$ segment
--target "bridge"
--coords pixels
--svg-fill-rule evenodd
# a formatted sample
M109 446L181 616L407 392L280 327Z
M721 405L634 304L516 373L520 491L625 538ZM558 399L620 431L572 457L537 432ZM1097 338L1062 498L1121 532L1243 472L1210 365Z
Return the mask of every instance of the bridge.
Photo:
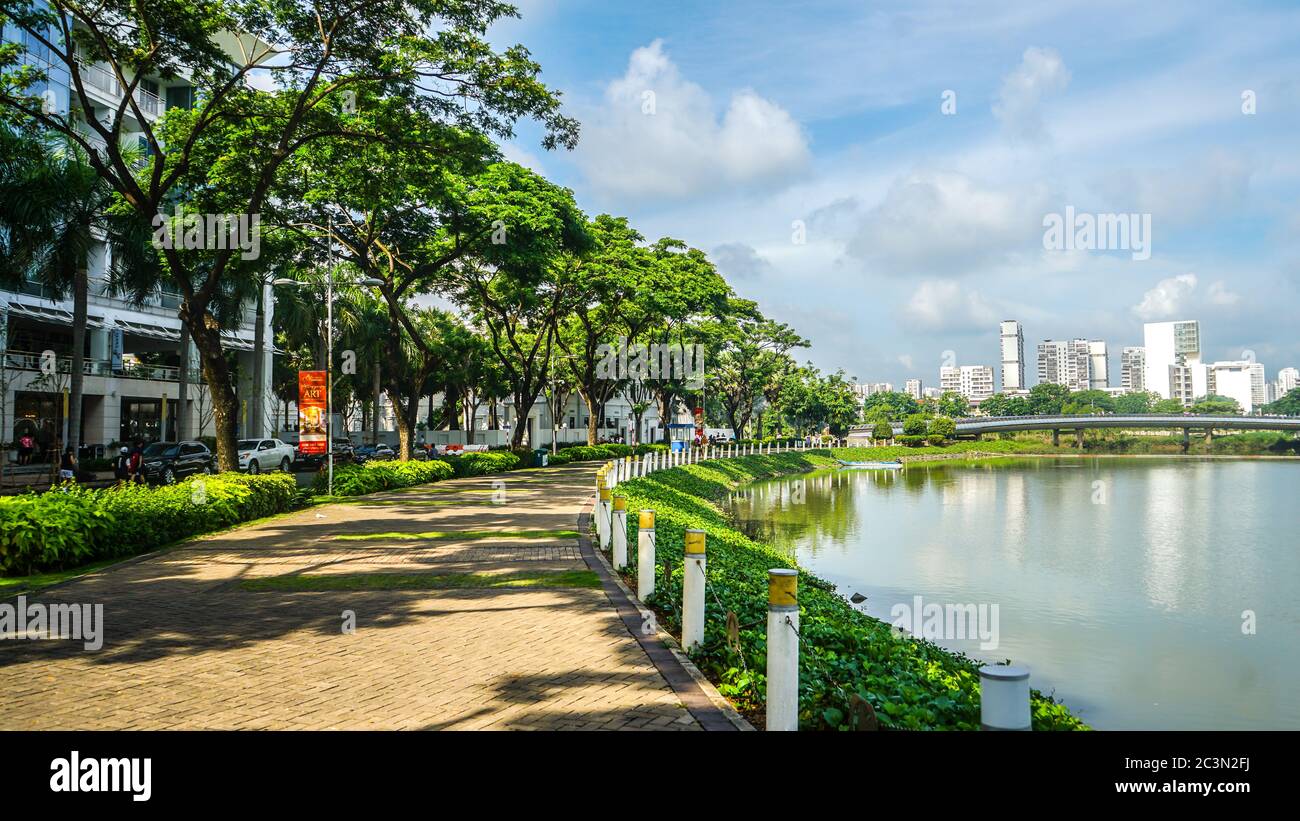
M1185 447L1193 430L1203 431L1208 441L1216 430L1261 430L1300 431L1300 416L1262 416L1163 414L1110 414L1106 415L1052 415L997 417L972 417L954 419L957 435L980 437L984 434L1021 431L1048 430L1053 431L1053 444L1058 445L1061 430L1073 430L1081 444L1084 430L1108 428L1183 430ZM871 439L872 425L858 425L851 428L847 437L851 440ZM891 423L894 436L902 435L903 423Z

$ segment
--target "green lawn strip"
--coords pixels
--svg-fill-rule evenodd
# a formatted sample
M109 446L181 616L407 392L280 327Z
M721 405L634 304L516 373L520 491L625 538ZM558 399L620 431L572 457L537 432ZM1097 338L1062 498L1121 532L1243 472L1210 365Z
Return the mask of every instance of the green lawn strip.
M476 530L470 531L389 532L361 534L343 534L332 536L335 540L358 541L383 540L420 540L424 541L445 540L480 540L487 539L540 540L575 539L579 537L578 531L568 530L511 530L495 531Z
M703 529L707 536L708 589L704 645L691 656L717 687L745 714L756 719L763 715L765 692L766 614L767 569L796 566L789 556L749 538L732 526L720 503L740 484L770 476L807 472L834 465L826 449L705 462L658 472L619 484L619 493L628 496L628 510L656 510L656 591L647 601L668 631L680 634L684 530ZM883 729L979 729L980 721L978 661L925 641L894 633L892 626L856 610L827 582L800 568L800 725L802 729L852 729L856 696L870 703ZM1034 730L1087 728L1062 705L1034 690L1031 698ZM628 516L629 581L636 569L636 516ZM727 639L727 612L737 616L739 653ZM887 458L888 448L853 449L852 458ZM970 449L907 448L903 450L970 456ZM665 562L669 565L672 582L664 584Z
M449 574L316 574L287 575L245 580L240 585L243 590L255 592L281 591L292 592L362 591L385 590L540 588L579 588L598 589L601 585L598 575L590 570L515 572L503 574L457 573Z

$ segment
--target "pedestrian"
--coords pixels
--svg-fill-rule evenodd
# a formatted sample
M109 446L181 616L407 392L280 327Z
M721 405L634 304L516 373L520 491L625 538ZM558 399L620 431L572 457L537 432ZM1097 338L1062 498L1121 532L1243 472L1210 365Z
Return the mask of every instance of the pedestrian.
M120 482L128 482L131 478L131 461L130 450L127 446L122 446L117 457L114 462L114 471L115 479Z
M29 432L24 432L19 439L19 465L28 465L31 461L33 452L35 445L35 441Z
M129 481L136 484L144 484L143 463L143 446L141 440L136 440L134 447L130 455L128 467L129 473Z
M65 448L60 461L59 474L60 481L75 481L76 475L77 462L73 448L69 446Z

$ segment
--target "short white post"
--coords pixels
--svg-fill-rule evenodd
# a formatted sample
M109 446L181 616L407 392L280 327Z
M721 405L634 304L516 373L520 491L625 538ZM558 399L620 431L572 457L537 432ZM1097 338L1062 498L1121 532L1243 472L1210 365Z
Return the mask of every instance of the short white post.
M639 477L644 477L649 473L648 467L649 453L647 453L642 455L639 466Z
M612 528L612 565L617 570L622 570L627 564L627 500L625 496L620 495L613 498Z
M637 588L637 597L643 601L655 591L655 511L644 508L639 514Z
M598 531L600 546L602 550L609 548L611 539L611 525L610 520L612 495L610 487L606 486L601 489L598 505Z
M702 645L704 636L705 594L706 580L705 531L692 529L685 532L683 581L682 647L688 652Z
M767 630L767 684L766 727L767 731L798 731L798 706L799 610L797 600L797 570L775 567L769 570L769 592Z
M981 691L981 729L989 730L1027 731L1031 729L1031 718L1029 672L1027 668L1008 665L990 665L979 668Z

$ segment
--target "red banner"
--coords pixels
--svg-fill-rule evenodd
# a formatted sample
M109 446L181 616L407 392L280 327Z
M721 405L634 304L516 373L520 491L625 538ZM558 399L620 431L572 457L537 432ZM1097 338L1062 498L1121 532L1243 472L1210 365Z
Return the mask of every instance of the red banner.
M705 424L704 409L701 407L696 407L693 411L695 430L695 442L702 443L705 439Z
M299 371L299 396L298 405L299 427L299 449L302 454L325 454L327 450L326 407L326 391L327 379L325 371Z

